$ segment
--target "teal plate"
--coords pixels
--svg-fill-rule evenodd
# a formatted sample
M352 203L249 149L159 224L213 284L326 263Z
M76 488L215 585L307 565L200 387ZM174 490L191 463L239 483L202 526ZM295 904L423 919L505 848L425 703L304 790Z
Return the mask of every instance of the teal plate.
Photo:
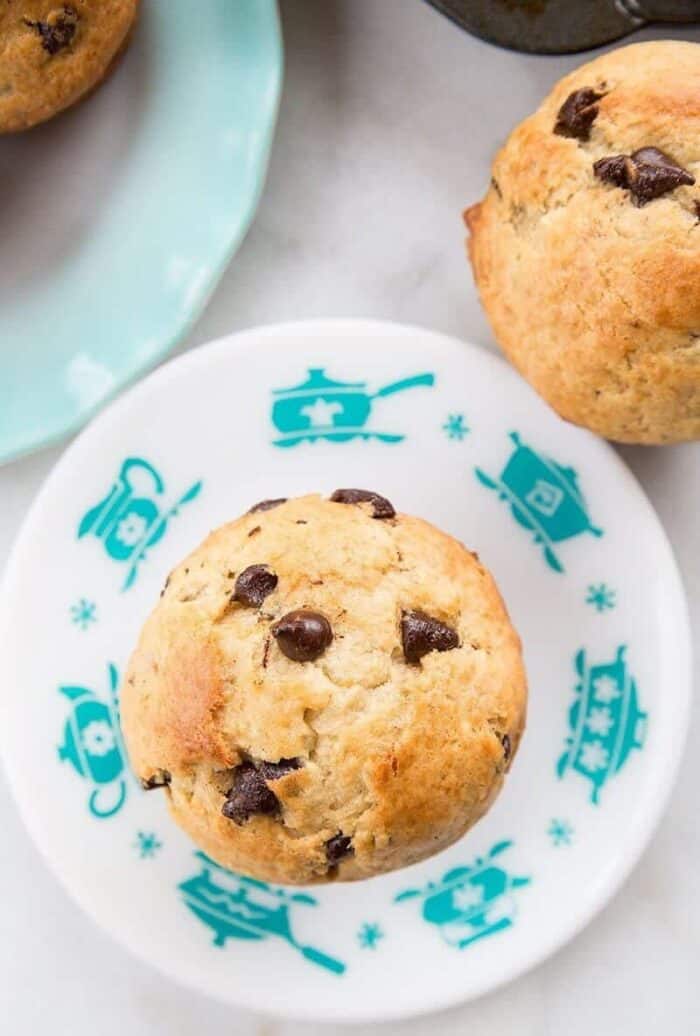
M195 7L187 0L144 4L132 45L114 76L88 101L31 133L0 139L0 222L0 463L54 441L79 427L103 402L167 353L197 319L251 222L263 184L275 123L282 78L282 47L276 0L211 0Z

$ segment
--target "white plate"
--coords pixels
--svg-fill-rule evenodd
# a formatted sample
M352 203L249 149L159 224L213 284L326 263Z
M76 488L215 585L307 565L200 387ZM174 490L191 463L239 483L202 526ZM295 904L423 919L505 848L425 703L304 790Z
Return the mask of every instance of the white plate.
M26 823L49 863L84 909L123 944L172 977L235 1004L284 1016L355 1021L409 1016L478 996L522 973L570 939L605 904L636 862L664 808L682 752L689 702L689 628L680 580L664 532L640 488L610 447L555 417L502 362L482 350L415 328L359 321L325 321L269 327L230 337L173 361L115 403L68 450L34 504L8 567L0 615L2 702L0 733L8 773ZM171 567L211 529L263 498L338 487L355 484L383 492L402 510L425 516L475 548L496 575L524 643L531 688L529 727L506 788L487 818L454 847L417 866L363 883L313 888L313 903L275 888L246 884L209 863L169 821L162 796L142 793L127 770L115 718L114 689L140 627Z

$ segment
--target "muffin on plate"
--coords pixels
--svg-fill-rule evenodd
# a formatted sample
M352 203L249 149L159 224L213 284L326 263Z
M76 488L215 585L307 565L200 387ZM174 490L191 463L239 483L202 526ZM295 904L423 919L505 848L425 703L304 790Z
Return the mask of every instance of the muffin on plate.
M368 877L418 861L455 841L488 809L500 789L523 731L527 694L520 645L492 576L462 544L420 519L396 513L389 500L369 491L337 490L329 500L315 495L265 502L214 532L171 574L130 661L122 692L122 723L132 765L145 789L164 787L174 819L218 864L259 879L295 884Z
M470 256L478 290L497 340L516 367L561 416L612 440L635 443L669 443L700 438L700 58L700 44L664 41L633 45L603 55L561 80L535 113L516 128L494 160L490 187L483 201L466 211Z
M1 0L0 5L0 133L22 130L44 121L76 102L103 80L127 43L137 14L138 0L72 0L68 3L57 3L53 0Z

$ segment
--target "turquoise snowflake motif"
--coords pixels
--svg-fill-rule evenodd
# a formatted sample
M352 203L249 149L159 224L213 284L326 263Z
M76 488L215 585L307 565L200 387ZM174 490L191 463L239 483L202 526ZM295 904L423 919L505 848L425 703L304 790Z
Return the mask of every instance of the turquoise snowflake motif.
M360 929L357 936L361 949L376 949L379 941L384 937L384 933L378 924L374 923L364 923Z
M162 846L155 833L149 832L138 831L136 840L132 845L138 852L140 859L146 859L155 857Z
M470 431L470 427L466 424L465 415L460 413L453 413L448 415L447 419L442 426L442 428L449 440L462 441Z
M553 819L548 829L547 833L555 847L566 846L571 845L573 837L573 827L566 821L559 819Z
M616 593L604 583L590 585L587 589L586 603L594 607L597 612L601 613L614 608L616 603Z
M88 629L91 624L97 622L97 607L95 603L84 598L82 598L70 608L71 622L80 629L84 631Z

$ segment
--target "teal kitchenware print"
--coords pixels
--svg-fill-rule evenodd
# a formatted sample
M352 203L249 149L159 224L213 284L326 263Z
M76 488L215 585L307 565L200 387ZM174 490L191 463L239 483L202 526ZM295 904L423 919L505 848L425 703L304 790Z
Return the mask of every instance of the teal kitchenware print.
M471 866L461 866L447 871L438 883L429 883L424 889L408 889L395 896L395 903L417 898L422 901L422 916L425 921L438 927L443 940L450 946L463 949L477 941L513 926L517 913L515 891L530 884L531 878L513 875L493 861L512 846L514 842L506 840L495 844L484 858L477 858Z
M632 751L643 747L647 714L640 709L636 682L627 669L625 658L626 647L620 645L612 662L592 666L587 662L585 650L581 649L575 656L575 668L580 680L576 687L576 698L570 709L568 718L570 733L566 743L566 749L557 764L557 774L561 779L571 768L585 777L592 783L591 800L595 805L599 802L600 792L605 783L621 769Z
M63 742L58 751L60 760L71 764L75 770L92 788L87 803L93 818L104 819L111 817L120 810L126 798L125 753L121 738L118 709L118 675L115 665L108 665L109 697L107 702L103 701L91 690L82 686L66 685L59 687L59 691L72 704L65 724Z
M127 573L122 590L128 589L135 581L139 566L144 560L148 550L164 536L169 522L177 515L181 507L197 497L202 487L202 481L195 482L173 505L166 507L162 498L165 492L164 481L156 469L142 458L128 458L122 465L116 480L105 497L82 517L78 530L78 539L91 535L102 541L106 554L115 561L127 565Z
M405 439L405 432L374 431L366 427L375 401L413 388L434 386L435 376L431 373L423 373L392 382L373 392L368 391L366 382L340 382L327 377L324 368L310 368L305 382L290 388L274 390L271 420L280 437L272 441L275 446L285 448L296 446L304 441L326 440L340 443L359 438L367 440L372 439L387 443L396 443Z
M518 523L535 533L535 543L542 544L546 562L554 571L563 572L564 567L552 545L588 532L597 537L602 536L602 530L592 524L586 503L578 484L578 477L573 468L562 466L550 458L523 443L518 433L512 432L510 437L515 447L499 477L493 478L477 467L476 476L483 485L498 492L499 498L509 503L513 515Z
M311 946L301 944L295 938L291 927L290 912L299 905L316 906L317 900L306 893L290 893L257 880L235 874L217 864L202 852L196 852L195 856L202 862L199 873L178 886L188 908L214 932L214 946L223 947L227 938L260 941L272 936L281 938L300 953L306 960L337 975L342 975L346 968L344 963Z

